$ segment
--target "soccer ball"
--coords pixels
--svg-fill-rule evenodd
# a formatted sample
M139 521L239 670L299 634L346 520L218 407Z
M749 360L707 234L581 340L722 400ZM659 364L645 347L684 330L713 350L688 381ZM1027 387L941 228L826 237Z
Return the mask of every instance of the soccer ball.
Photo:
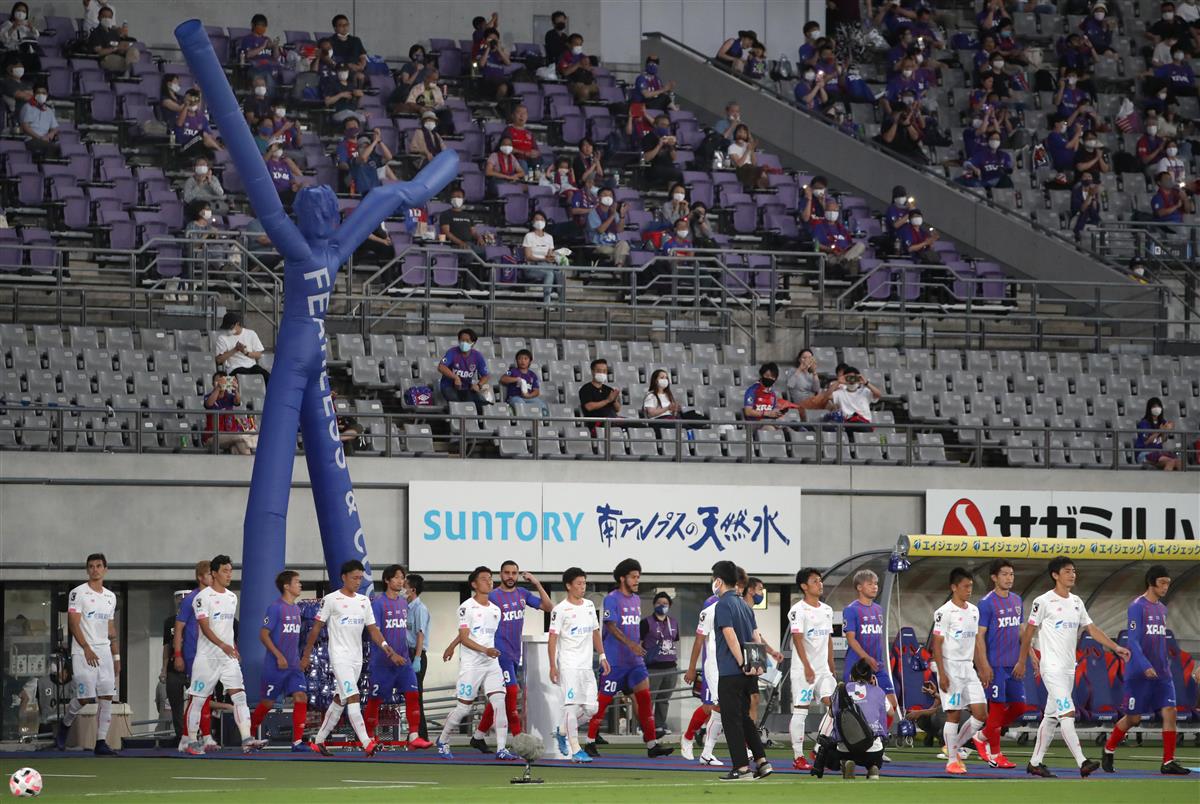
M43 784L41 774L34 769L26 767L17 770L10 776L9 785L12 795L18 797L35 797L41 794Z

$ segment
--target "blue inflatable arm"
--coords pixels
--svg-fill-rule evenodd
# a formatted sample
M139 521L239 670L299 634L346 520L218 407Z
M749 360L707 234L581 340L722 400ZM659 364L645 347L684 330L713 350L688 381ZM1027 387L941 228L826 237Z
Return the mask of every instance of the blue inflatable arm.
M266 233L283 257L288 260L307 260L312 253L303 236L284 210L261 154L200 20L190 19L175 28L176 39L197 82L204 93L208 107L241 178L251 204Z
M422 169L413 180L383 185L375 188L369 192L358 206L337 229L332 239L339 264L348 260L353 253L383 221L402 206L409 207L423 206L458 175L458 152L447 148Z

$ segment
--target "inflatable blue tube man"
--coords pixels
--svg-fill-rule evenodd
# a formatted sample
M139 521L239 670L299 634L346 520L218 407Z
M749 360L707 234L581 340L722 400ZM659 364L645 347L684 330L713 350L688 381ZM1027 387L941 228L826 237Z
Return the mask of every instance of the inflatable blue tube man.
M411 181L375 187L341 225L335 192L326 186L304 188L294 201L295 223L285 212L260 153L199 19L180 24L174 31L185 58L204 95L259 220L284 260L284 302L271 378L267 388L243 531L242 612L239 644L248 695L256 694L264 651L255 626L276 594L274 579L285 565L286 520L298 430L302 436L325 559L333 588L340 586L340 565L355 558L368 567L363 592L372 585L365 538L338 430L326 367L326 336L324 320L340 266L384 219L401 207L422 206L455 178L459 169L457 153L445 150Z

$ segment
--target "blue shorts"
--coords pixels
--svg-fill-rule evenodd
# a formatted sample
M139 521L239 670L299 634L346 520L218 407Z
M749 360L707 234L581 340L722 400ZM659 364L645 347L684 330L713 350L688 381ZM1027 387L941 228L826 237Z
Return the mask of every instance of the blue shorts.
M1126 679L1123 691L1123 700L1120 708L1128 714L1148 715L1157 713L1165 708L1174 708L1177 704L1176 694L1173 678L1168 675L1154 679Z
M303 672L297 668L292 668L280 670L275 662L274 657L268 654L268 662L264 664L263 671L261 675L261 699L265 701L273 701L281 697L291 695L297 692L307 692L307 680Z
M611 673L601 675L599 694L614 697L619 691L630 692L638 685L648 679L649 673L644 664L638 664L624 667L611 666Z
M993 681L984 689L988 703L1026 703L1025 680L1012 677L1013 667L995 667Z
M418 691L417 678L410 661L402 665L396 665L388 661L377 663L372 662L368 664L369 691L368 697L381 699L388 703L399 703L404 693Z
M498 659L500 666L505 687L520 687L519 680L521 676L521 667L520 663L504 653Z

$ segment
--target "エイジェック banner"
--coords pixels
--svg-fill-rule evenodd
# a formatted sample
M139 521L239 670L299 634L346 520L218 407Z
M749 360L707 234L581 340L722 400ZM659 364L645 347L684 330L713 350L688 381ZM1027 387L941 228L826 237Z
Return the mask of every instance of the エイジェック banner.
M751 573L795 572L800 567L800 490L795 487L589 484L520 482L414 482L409 485L408 556L410 564L426 571L466 571L478 565L497 566L508 558L531 570L559 571L576 565L591 573L608 572L624 557L638 558L647 573L708 573L716 560L731 559Z
M1194 541L1200 538L1200 494L1000 490L931 489L926 492L925 530L927 534L970 536L1005 536L1070 539L1137 539Z

